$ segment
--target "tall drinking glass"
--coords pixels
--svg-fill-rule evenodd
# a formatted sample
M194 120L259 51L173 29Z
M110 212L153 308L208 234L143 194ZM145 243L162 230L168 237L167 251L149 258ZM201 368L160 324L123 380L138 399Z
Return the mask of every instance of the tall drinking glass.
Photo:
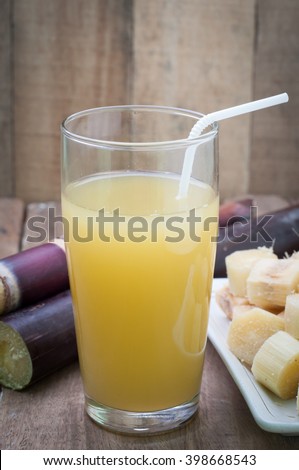
M73 304L81 373L84 386L87 413L97 422L112 430L131 433L151 433L169 430L184 424L197 410L206 343L209 305L215 257L218 215L218 173L217 124L210 126L202 136L190 140L186 138L195 123L203 115L187 110L164 107L134 105L91 109L70 116L62 123L62 205L65 222L65 239ZM195 155L187 196L178 197L179 183L186 151L192 144Z

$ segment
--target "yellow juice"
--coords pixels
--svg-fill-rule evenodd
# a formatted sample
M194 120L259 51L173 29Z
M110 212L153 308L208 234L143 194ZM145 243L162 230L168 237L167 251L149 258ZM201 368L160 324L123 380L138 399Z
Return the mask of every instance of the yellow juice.
M96 175L73 183L67 187L62 197L63 214L70 224L65 234L81 371L86 394L95 402L114 408L132 411L151 411L164 409L185 403L195 397L199 392L206 340L209 303L216 245L211 239L217 235L218 200L213 190L205 184L192 182L187 199L179 200L175 197L178 191L178 179L169 175L140 173L118 173L104 176ZM116 223L108 219L117 208L121 219ZM198 220L191 228L188 219L191 209Z

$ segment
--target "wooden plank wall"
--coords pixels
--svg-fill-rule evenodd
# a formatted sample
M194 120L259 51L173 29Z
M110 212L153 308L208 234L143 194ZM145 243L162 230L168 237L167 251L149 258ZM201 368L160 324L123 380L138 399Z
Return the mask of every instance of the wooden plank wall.
M273 108L268 111L264 110L255 114L253 121L252 144L250 167L250 190L254 192L264 192L268 193L274 190L279 194L299 201L299 60L299 4L298 0L275 1L271 0L258 1L257 19L258 17L253 87L254 96L263 96L269 92L273 94L278 93L282 90L288 91L291 101L286 105Z
M12 86L13 82L12 73L12 29L11 25L12 5L10 0L0 0L0 196L14 196L14 157L12 147L13 118L12 101Z
M16 195L27 202L59 199L60 177L60 122L70 113L89 107L131 103L171 105L207 112L284 91L289 91L291 101L288 105L223 122L220 131L220 151L221 193L223 198L251 192L262 193L275 193L288 198L299 197L298 133L299 99L298 92L299 4L297 0L184 0L0 0L0 136L2 144L0 148L0 194L6 196Z

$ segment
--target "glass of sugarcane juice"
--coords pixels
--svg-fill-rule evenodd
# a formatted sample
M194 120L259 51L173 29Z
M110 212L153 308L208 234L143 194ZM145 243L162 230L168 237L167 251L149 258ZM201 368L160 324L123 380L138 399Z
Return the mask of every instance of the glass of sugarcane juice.
M62 125L62 202L68 265L73 303L81 373L85 392L87 413L97 422L113 430L131 433L152 433L172 429L186 422L197 410L207 334L208 315L216 245L218 210L218 187L217 126L213 125L199 138L189 140L185 138L201 114L173 108L142 106L124 106L94 109L80 112L67 118ZM178 196L180 179L186 151L191 144L194 149L194 162L187 194Z

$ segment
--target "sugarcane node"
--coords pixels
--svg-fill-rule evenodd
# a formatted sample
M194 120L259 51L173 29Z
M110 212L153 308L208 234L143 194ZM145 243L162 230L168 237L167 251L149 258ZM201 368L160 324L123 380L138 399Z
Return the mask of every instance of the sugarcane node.
M1 312L5 312L10 310L10 303L11 305L10 296L10 291L6 281L6 276L1 276L0 274L0 280L2 284L2 287L0 295L0 306Z
M69 288L69 283L65 251L60 243L51 243L53 242L34 247L6 258L0 260L0 314L4 314L25 306L33 304L44 299L55 295Z

